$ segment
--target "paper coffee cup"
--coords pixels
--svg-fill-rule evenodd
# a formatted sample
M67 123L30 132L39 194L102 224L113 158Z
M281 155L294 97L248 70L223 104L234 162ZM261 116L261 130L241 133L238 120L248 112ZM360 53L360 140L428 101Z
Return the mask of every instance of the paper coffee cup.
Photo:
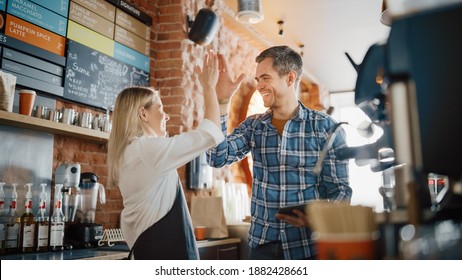
M19 92L19 98L20 96L19 103L19 113L25 115L31 116L32 113L35 100L36 92L32 90L25 89L21 89Z
M198 240L204 240L205 238L206 231L206 227L204 226L197 226L194 229L194 233L197 241Z
M377 250L376 245L378 237L378 232L370 233L342 233L320 234L316 232L311 236L315 242L317 250L317 259L322 260L370 260L377 259Z

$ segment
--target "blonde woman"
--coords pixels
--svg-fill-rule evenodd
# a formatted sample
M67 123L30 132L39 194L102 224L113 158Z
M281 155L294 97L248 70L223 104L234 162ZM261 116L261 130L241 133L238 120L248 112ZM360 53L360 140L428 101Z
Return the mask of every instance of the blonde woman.
M225 139L220 128L219 106L215 89L217 84L222 56L209 52L205 56L202 68L196 65L195 70L203 87L204 101L204 119L195 130L179 134L172 137L167 137L166 126L169 116L164 112L159 92L155 89L144 87L132 87L122 90L117 97L112 118L113 124L110 136L108 150L109 183L120 188L124 206L121 216L121 228L131 252L131 259L199 259L198 251L193 232L191 220L184 195L176 169L185 164Z

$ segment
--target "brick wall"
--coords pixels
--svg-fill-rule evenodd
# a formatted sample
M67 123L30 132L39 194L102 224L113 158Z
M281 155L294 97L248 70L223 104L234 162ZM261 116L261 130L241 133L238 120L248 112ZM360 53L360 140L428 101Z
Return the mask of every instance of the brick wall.
M204 7L206 1L186 0L131 0L130 2L148 14L153 18L151 34L151 85L160 89L164 108L171 118L167 125L169 134L174 135L194 129L203 118L203 101L200 84L194 74L193 68L195 64L201 65L204 54L210 49L224 53L228 59L231 72L237 76L241 73L246 73L246 79L230 103L230 124L235 127L245 116L245 110L243 110L255 88L254 74L256 65L253 60L261 50L254 44L248 42L234 29L225 26L221 0L208 1L215 4L211 8L218 14L220 21L220 29L211 44L207 46L199 46L187 39L186 15L194 18L198 10ZM107 186L107 167L106 162L107 144L94 143L67 137L55 136L53 171L61 162L80 162L82 172L93 172L99 176L99 181L106 186L106 204L97 206L96 223L102 223L105 228L119 228L119 216L123 206L120 193L117 187ZM232 166L214 170L214 175L227 181L247 183L249 187L251 178L244 161ZM59 101L56 108L64 107L96 113L102 113L95 110L67 102ZM182 166L178 170L188 200L194 191L186 189L186 167ZM308 103L314 102L318 106L319 102L308 96L310 87L306 86L301 98Z
M107 144L103 143L93 142L77 138L54 135L53 164L53 179L54 177L54 172L61 163L68 162L78 162L81 166L81 172L90 172L95 173L98 177L98 181L104 185L106 189L106 205L97 204L97 210L95 222L103 224L104 228L119 228L119 218L120 212L123 207L120 193L117 188L107 186L107 166L106 162L107 148ZM80 112L89 112L96 114L104 112L64 101L57 101L56 108L73 108Z
M228 59L231 72L237 75L245 72L247 76L239 90L232 99L230 106L231 116L230 123L235 127L245 116L245 111L242 110L255 88L254 74L256 65L254 61L261 49L243 39L236 29L225 27L221 0L215 0L212 8L220 18L220 29L211 44L207 46L199 46L187 39L186 14L193 18L199 9L205 7L205 1L187 0L131 0L130 2L148 14L153 18L151 34L151 78L151 85L160 89L164 108L171 118L167 125L170 136L194 129L203 118L203 101L200 84L194 74L193 68L195 64L201 65L205 52L211 49L225 54ZM106 144L94 143L67 137L55 136L53 171L61 162L80 162L82 172L93 172L99 176L99 181L106 186L106 204L102 206L98 204L96 218L96 223L102 223L105 228L119 228L119 216L123 206L120 193L118 188L107 186ZM244 182L249 185L249 173L245 169L245 164L239 163L232 166L214 170L214 175L232 182ZM66 102L58 102L57 107L73 108L80 112L85 111L96 113L102 113L91 109ZM186 189L186 167L182 166L178 170L188 201L193 191ZM307 92L309 87L305 87L305 92L302 98L307 98ZM319 105L317 101L309 98L310 102Z
M203 118L203 102L200 84L193 73L193 65L200 64L206 50L213 49L226 54L229 58L231 70L238 75L242 72L247 73L248 84L253 82L254 68L253 63L258 50L244 42L239 41L239 36L225 28L221 18L221 27L213 42L207 46L198 46L187 39L186 14L194 17L198 10L204 6L205 1L185 0L132 0L131 2L153 18L151 37L151 86L160 88L165 111L169 114L171 118L167 125L170 136L194 129ZM63 162L80 162L82 172L93 172L99 176L99 180L106 188L106 205L97 205L96 223L103 223L104 228L119 228L119 216L123 206L119 190L115 187L107 186L107 167L106 162L107 144L92 142L75 138L56 135L54 142L53 171ZM57 107L73 108L80 112L103 113L97 110L65 101L57 101ZM230 167L216 171L218 176L233 180ZM184 187L186 186L185 165L178 170ZM220 17L219 7L222 3L218 0L213 8ZM191 196L192 191L185 189L187 198ZM251 67L244 69L244 65Z

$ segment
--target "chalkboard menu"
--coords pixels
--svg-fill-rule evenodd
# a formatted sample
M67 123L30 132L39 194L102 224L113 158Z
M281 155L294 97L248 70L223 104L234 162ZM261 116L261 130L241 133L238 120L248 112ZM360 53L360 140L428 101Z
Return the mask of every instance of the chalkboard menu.
M85 46L72 40L68 40L68 45L67 60L64 84L64 98L72 100L99 108L108 109L112 109L117 95L120 91L129 86L149 86L149 73L148 73L128 64L126 64L112 57Z

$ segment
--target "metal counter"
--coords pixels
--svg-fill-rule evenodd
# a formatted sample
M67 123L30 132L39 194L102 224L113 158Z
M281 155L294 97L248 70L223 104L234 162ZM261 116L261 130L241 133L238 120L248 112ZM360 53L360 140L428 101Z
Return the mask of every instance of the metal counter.
M19 254L4 255L0 256L0 260L119 260L128 256L129 252L128 246L125 244L116 244L112 247L106 246L96 248L80 249L65 250L58 252L25 253ZM198 248L208 247L233 243L239 243L242 241L238 238L226 238L224 239L210 239L197 242Z

